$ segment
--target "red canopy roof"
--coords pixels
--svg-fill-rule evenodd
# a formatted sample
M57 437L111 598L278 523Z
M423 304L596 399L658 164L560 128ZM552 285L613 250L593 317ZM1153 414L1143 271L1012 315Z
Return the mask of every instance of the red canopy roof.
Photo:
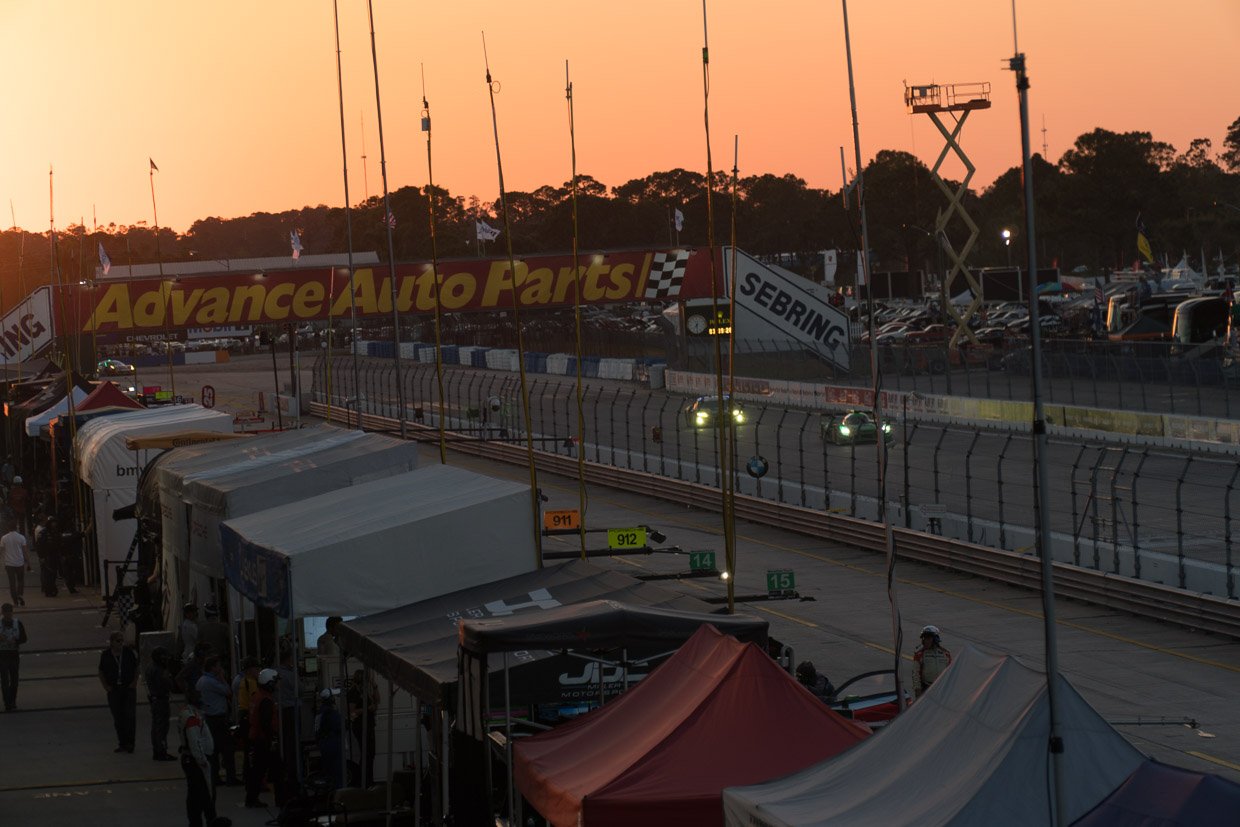
M76 413L110 407L116 407L134 409L142 409L142 405L124 394L114 383L106 381L100 384L80 402L74 406Z
M514 744L516 784L527 800L556 827L583 827L723 824L721 791L728 786L756 783L786 775L842 752L867 736L868 730L838 715L809 693L757 646L744 644L705 624L662 666L615 701L572 722Z

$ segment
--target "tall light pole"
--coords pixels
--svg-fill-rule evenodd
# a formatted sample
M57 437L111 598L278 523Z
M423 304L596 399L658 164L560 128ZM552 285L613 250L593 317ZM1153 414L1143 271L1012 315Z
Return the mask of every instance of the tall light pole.
M1036 278L1035 220L1028 106L1029 81L1024 53L1020 52L1015 40L1015 6L1013 1L1014 53L1008 65L1015 74L1019 102L1024 190L1026 261L1030 275L1029 302L1030 352L1031 357L1033 417L1031 428L1033 438L1036 488L1034 499L1037 524L1036 545L1040 560L1048 715L1046 741L1052 782L1051 805L1056 827L1066 826L1064 756L1065 746L1060 719L1058 651L1057 644L1053 571L1053 538L1051 532L1049 510L1048 439L1043 402L1043 386L1039 313Z

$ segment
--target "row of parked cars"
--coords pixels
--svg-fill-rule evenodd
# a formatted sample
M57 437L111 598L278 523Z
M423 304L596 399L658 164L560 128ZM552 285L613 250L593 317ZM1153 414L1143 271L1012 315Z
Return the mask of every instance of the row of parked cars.
M874 340L880 345L921 345L945 343L950 340L957 326L954 319L944 323L938 310L919 307L903 307L876 311ZM970 327L979 343L1000 347L1012 339L1027 337L1029 332L1029 312L1023 304L1011 302L999 304L976 313L969 319ZM1045 333L1054 333L1063 327L1062 319L1053 313L1040 316L1039 327ZM860 343L866 345L872 340L867 329L860 337Z

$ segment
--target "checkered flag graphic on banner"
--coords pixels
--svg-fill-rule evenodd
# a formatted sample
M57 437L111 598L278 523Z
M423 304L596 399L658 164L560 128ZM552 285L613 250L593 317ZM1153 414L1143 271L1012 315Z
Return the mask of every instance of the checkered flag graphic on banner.
M664 299L678 297L690 254L689 250L675 250L665 253L658 253L654 255L644 295L648 299Z

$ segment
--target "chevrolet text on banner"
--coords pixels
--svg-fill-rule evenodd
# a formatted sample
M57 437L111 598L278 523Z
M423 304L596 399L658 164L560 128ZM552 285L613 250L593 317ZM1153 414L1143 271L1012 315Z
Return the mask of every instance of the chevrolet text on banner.
M347 315L354 300L359 316L392 314L392 292L387 267L357 269L351 281L345 269L317 268L240 275L234 272L185 278L76 285L67 291L64 313L73 331L98 332L192 328L317 320ZM549 308L573 305L575 281L580 285L582 302L592 304L677 300L710 295L710 265L706 248L598 253L583 256L576 278L571 256L534 256L516 262L515 275L508 259L441 262L439 269L442 310L449 311L506 310L514 304L514 289L523 308ZM396 308L399 313L432 313L435 308L435 286L430 263L413 263L396 266Z

